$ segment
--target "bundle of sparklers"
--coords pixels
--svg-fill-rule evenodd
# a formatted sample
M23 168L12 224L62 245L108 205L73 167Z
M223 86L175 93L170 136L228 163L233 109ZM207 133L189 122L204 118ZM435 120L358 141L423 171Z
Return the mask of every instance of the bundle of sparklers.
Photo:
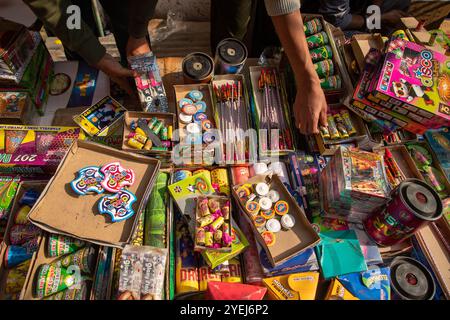
M241 81L237 80L221 85L214 85L214 91L217 103L217 108L216 112L218 113L220 130L223 142L229 144L235 144L234 156L234 160L241 161L245 161L246 153L245 133L249 128L248 110L246 108ZM227 160L232 158L233 153L226 152Z
M258 81L258 86L261 93L263 102L261 107L260 122L260 129L268 131L260 131L260 146L264 152L271 151L293 150L293 140L284 113L284 106L281 97L281 89L279 80L275 69L262 69L260 77ZM269 134L270 139L266 138Z

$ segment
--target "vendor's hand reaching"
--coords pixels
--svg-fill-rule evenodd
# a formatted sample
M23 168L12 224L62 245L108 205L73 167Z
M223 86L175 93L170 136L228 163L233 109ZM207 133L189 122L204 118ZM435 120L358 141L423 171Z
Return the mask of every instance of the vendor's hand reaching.
M115 59L110 55L107 52L95 66L97 68L102 71L110 77L112 81L116 83L131 96L135 95L134 94L132 88L127 78L135 76L135 72L129 69L125 68Z
M298 86L294 108L295 122L301 133L306 134L319 134L318 124L327 127L327 103L318 78L311 81L306 81Z
M141 38L137 38L129 37L127 44L126 50L127 56L133 56L145 54L151 52L151 49L146 38L145 37Z

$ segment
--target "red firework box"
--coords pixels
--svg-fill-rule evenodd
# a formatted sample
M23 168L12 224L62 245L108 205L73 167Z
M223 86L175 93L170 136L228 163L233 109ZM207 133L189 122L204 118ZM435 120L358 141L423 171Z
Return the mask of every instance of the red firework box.
M414 122L422 124L425 128L438 128L450 124L450 58L438 52L432 51L421 45L401 39L395 39L388 44L383 64L370 85L368 99L382 107L387 112L393 111L404 116Z
M74 141L80 137L80 128L76 127L35 126L8 125L0 125L0 172L5 173L25 173L48 174L54 173L57 167Z

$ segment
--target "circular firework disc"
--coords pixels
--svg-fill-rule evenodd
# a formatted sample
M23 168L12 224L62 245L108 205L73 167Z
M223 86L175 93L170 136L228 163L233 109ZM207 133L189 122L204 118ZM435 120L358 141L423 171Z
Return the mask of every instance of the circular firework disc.
M186 98L183 98L179 100L178 104L180 108L180 109L184 107L186 105L191 105L195 103L190 99Z
M188 115L194 115L197 111L197 109L195 105L189 104L187 104L183 106L181 110L182 110L182 112Z
M69 88L71 84L71 79L67 74L63 73L57 73L52 78L49 90L49 94L52 95L60 95L67 91Z

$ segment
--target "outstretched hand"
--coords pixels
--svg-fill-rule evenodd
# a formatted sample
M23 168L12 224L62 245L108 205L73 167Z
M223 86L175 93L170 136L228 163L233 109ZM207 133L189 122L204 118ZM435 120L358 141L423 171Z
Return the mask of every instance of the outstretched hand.
M110 54L106 53L102 58L95 66L97 68L102 71L110 77L112 81L116 83L131 96L134 94L131 86L128 80L129 77L135 77L135 72L129 69L123 67L117 60L113 58Z
M324 93L319 83L312 81L298 86L296 98L294 105L294 113L296 125L302 134L319 134L319 125L327 127L327 104Z

